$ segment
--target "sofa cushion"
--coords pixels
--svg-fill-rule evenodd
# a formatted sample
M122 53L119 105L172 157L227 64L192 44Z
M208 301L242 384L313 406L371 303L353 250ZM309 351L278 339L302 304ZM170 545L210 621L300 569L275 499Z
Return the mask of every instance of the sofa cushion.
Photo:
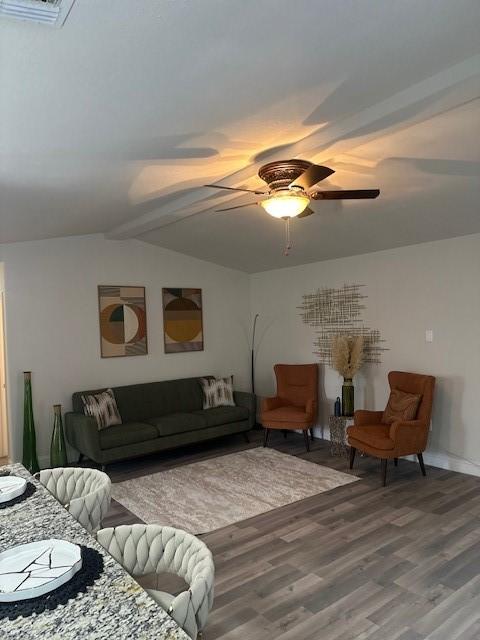
M155 416L167 415L179 412L190 412L202 409L203 405L203 394L198 377L123 386L113 388L119 412L123 422L146 422L146 419ZM106 389L92 390L74 393L72 397L74 412L83 412L82 394L96 394Z
M155 418L150 418L146 421L151 425L155 427L159 436L167 436L202 429L206 427L207 423L205 418L194 413L183 413L179 412L168 415L162 416Z
M239 406L223 406L194 412L195 415L203 417L206 421L207 426L215 426L248 420L250 414L248 408Z
M99 436L100 448L104 450L124 446L158 438L158 432L156 428L150 424L131 422L106 428L99 431Z
M347 430L348 436L359 442L380 450L389 450L393 449L395 445L394 441L390 437L390 426L382 424L377 425L359 426L350 426Z

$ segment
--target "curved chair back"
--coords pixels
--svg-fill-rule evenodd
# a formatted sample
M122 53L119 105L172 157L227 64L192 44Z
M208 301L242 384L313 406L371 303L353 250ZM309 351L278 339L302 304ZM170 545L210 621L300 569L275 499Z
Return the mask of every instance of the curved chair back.
M277 384L277 396L289 404L294 406L305 407L308 401L312 400L316 402L318 397L318 368L317 364L301 364L297 365L283 364L276 364L274 368Z
M172 599L168 613L194 640L205 625L213 603L214 579L214 566L212 554L206 545L193 535L181 530L166 526L134 524L99 530L97 534L97 541L133 576L140 576L154 573L158 574L166 572L175 574L182 578L190 585L188 590Z
M99 527L109 508L111 496L111 482L108 475L96 469L72 467L41 470L36 476L40 482L88 531L93 532Z

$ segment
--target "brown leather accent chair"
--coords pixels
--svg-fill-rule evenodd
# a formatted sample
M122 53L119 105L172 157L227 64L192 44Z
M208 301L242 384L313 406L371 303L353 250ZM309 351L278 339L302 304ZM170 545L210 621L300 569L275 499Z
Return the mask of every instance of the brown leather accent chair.
M307 452L310 450L308 430L313 428L316 422L318 407L318 364L287 365L283 364L276 364L274 368L277 384L277 395L273 397L263 398L261 408L261 422L264 428L264 446L267 446L270 430L275 429L282 430L286 438L287 430L303 430Z
M391 424L382 423L383 412L359 410L354 413L354 425L347 429L348 439L350 447L350 469L352 469L357 449L382 460L382 477L383 487L386 483L387 461L393 459L396 467L400 456L417 454L422 474L426 475L422 454L427 445L434 393L435 380L434 376L396 371L391 371L388 375L388 379L391 390L397 389L407 393L416 394L421 396L415 419L407 421L396 421Z

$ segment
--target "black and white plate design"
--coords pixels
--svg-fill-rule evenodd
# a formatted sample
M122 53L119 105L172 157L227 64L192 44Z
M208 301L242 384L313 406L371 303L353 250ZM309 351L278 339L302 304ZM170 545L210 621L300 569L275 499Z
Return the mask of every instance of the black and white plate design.
M26 479L17 476L9 475L0 477L0 503L7 502L23 494L25 491L27 484Z
M0 553L0 602L14 602L38 597L53 590L69 581L82 567L81 550L79 546L63 540L49 539L18 546Z

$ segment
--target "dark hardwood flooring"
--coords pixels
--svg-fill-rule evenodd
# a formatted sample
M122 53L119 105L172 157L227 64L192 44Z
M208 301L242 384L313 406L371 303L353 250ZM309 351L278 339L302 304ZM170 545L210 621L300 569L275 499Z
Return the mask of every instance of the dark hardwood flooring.
M251 640L480 640L480 478L429 467L424 479L417 464L400 459L398 467L389 464L386 488L380 485L380 461L357 455L354 471L361 481L315 496L202 536L214 555L216 567L216 597L205 633L205 640L230 640L239 638ZM148 474L171 467L259 445L262 433L254 431L251 444L246 444L240 435L156 456L111 465L108 470L113 482ZM327 441L315 440L310 453L306 454L302 435L290 434L286 441L281 434L273 433L269 446L316 463L347 471L347 459L331 457ZM104 526L137 522L138 518L113 501ZM172 582L163 582L163 575L159 580L165 590L179 588Z

